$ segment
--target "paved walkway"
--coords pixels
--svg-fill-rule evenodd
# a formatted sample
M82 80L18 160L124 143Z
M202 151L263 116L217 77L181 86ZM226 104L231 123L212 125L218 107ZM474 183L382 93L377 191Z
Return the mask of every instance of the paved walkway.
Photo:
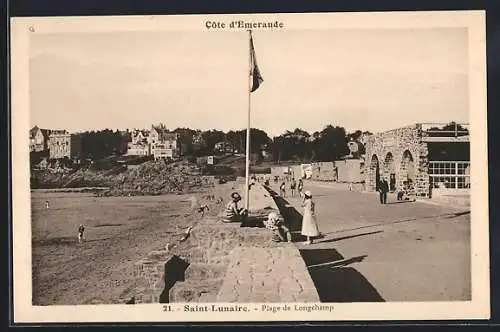
M316 205L319 227L324 236L311 245L297 244L322 301L329 302L386 301L446 301L470 299L470 212L468 208L455 209L439 205L416 202L397 203L393 194L389 196L387 205L380 205L377 194L344 191L330 188L326 185L305 182L305 189L312 192ZM289 205L282 213L292 222L292 228L296 233L296 240L300 242L301 209L299 197L285 197L284 200L278 197L278 203ZM273 190L277 191L277 186L273 186Z
M267 248L250 247L246 248L236 248L232 253L232 260L217 298L217 302L241 302L245 303L252 302L319 302L318 294L298 251L290 244L279 247Z

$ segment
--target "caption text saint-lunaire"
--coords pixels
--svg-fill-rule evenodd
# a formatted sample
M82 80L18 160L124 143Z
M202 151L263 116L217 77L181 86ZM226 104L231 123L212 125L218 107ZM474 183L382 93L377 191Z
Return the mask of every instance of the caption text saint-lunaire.
M219 21L213 21L207 20L209 21L205 21L205 25L206 29L248 29L280 29L284 28L284 23L279 21L259 22L247 22L242 20L236 21L231 21L230 23Z

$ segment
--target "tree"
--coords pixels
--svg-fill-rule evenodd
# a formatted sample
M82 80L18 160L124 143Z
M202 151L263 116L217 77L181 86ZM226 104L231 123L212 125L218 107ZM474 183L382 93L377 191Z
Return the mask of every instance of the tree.
M226 136L224 132L217 130L213 129L206 131L202 132L202 137L205 142L206 146L205 151L203 151L207 154L213 154L214 152L214 147L216 143L220 142L225 140Z
M273 159L278 163L282 160L305 160L309 159L312 154L310 141L312 136L305 130L299 128L295 128L292 132L288 130L280 136L274 137L273 142Z
M128 140L127 136L122 134L118 129L114 132L109 129L105 129L105 130L85 132L76 134L77 138L81 140L81 152L83 157L94 159L99 159L113 155L124 154L124 146Z
M317 139L313 141L313 147L315 159L319 161L331 161L340 159L340 157L347 155L349 152L347 145L347 137L346 133L345 128L337 126L327 125L323 130L316 135Z
M176 128L173 132L179 135L180 145L181 143L183 154L185 155L189 155L193 153L193 139L197 133L197 131L189 128Z

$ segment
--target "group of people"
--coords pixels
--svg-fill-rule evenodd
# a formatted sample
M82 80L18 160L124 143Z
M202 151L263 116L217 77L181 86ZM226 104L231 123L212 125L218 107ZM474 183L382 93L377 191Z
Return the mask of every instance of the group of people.
M290 182L289 187L291 195L291 197L295 197L295 191L297 190L300 197L303 198L303 193L304 185L302 179L298 179L298 183L293 177ZM286 197L286 183L287 182L283 181L280 186L280 196L285 197Z
M315 210L315 203L312 198L312 195L310 191L305 191L302 195L303 185L302 179L292 187L294 191L296 185L302 198L302 206L304 210L302 221L301 234L306 237L305 244L312 244L314 238L320 236ZM290 229L285 224L282 218L280 218L276 212L271 212L264 222L264 226L273 232L273 241L282 242L291 242L292 240ZM239 207L239 203L242 199L241 195L234 191L231 195L231 201L229 202L224 210L222 217L223 222L245 222L248 217L248 210L242 207Z
M396 197L397 201L402 201L415 200L413 189L413 184L411 180L403 181L396 192ZM387 204L387 196L390 191L390 187L388 181L383 177L378 184L378 189L380 201L381 204Z

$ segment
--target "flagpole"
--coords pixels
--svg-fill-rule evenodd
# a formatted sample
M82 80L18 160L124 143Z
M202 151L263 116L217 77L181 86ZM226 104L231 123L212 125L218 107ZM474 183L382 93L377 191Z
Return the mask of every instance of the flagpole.
M249 187L250 183L249 179L250 163L250 124L251 94L251 90L250 73L252 69L251 66L251 30L247 30L249 31L249 40L248 75L248 90L247 88L248 96L248 101L247 120L246 143L246 157L245 180L245 209L249 210Z

